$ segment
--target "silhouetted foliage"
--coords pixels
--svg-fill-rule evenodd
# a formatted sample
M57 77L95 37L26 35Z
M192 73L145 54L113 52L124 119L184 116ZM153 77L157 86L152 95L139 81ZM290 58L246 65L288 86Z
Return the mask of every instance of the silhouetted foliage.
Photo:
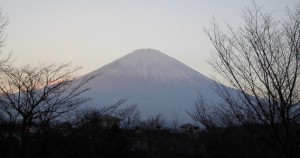
M140 121L140 113L138 109L138 105L137 104L133 104L133 105L128 106L122 109L117 110L116 112L116 116L123 120L120 122L120 126L121 128L126 130L127 129L132 129L138 125Z
M159 113L159 114L152 116L151 116L145 121L141 121L140 125L139 126L140 128L145 129L149 129L153 130L158 129L163 129L165 125L166 124L165 119L163 115Z

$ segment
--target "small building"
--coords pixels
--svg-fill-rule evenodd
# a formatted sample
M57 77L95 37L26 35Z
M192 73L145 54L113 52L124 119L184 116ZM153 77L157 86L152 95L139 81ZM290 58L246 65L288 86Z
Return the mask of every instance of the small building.
M185 124L181 126L180 125L180 129L181 129L185 132L194 133L199 130L199 127L190 123L186 123L188 124Z

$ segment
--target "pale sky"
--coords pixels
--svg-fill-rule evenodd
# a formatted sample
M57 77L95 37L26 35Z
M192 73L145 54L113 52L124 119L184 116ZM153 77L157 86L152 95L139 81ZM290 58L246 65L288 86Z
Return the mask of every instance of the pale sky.
M0 8L9 16L9 24L6 30L7 34L7 41L4 52L12 52L15 58L15 65L36 64L41 63L56 64L72 62L74 66L83 66L84 68L79 73L84 74L99 68L137 49L146 48L150 48L158 50L184 63L192 68L209 77L213 74L207 61L210 57L210 51L213 49L207 36L203 30L204 27L208 28L213 16L221 23L226 22L234 26L242 25L241 11L244 7L252 5L252 0L0 0ZM300 0L260 0L255 3L261 6L267 11L272 12L275 16L280 17L284 11L286 7L294 7Z

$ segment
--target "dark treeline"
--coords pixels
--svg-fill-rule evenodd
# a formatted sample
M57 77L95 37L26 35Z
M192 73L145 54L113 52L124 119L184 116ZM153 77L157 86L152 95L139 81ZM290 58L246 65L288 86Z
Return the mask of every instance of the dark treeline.
M0 157L51 157L55 158L70 157L135 157L143 158L158 157L168 157L172 158L181 157L217 158L219 157L238 158L243 157L247 158L258 157L276 157L277 153L269 146L263 138L264 131L251 133L248 129L258 129L265 128L258 125L244 126L240 126L228 128L212 128L207 130L185 131L179 131L175 132L164 128L157 129L153 129L145 127L138 127L131 129L124 130L114 123L108 126L104 126L103 119L94 119L85 120L84 124L77 122L77 126L76 124L68 122L54 124L46 134L39 131L32 131L28 136L26 145L22 143L20 137L15 136L18 132L16 128L12 135L5 137L1 137L0 144ZM1 134L3 135L5 129L10 130L9 125L1 125Z

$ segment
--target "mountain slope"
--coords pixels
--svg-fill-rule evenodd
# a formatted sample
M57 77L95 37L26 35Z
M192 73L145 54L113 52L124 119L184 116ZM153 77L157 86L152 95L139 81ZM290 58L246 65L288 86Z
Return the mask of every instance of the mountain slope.
M120 99L124 98L128 98L127 104L137 103L143 120L151 116L160 113L164 115L167 121L172 121L176 117L180 123L190 122L191 120L186 111L191 111L194 103L200 92L205 98L214 102L218 102L219 96L214 92L213 88L216 84L212 80L192 69L177 60L162 53L156 50L150 49L139 49L119 59L96 70L86 75L97 74L101 74L100 76L90 82L87 86L92 88L86 95L93 98L96 106L111 104Z

